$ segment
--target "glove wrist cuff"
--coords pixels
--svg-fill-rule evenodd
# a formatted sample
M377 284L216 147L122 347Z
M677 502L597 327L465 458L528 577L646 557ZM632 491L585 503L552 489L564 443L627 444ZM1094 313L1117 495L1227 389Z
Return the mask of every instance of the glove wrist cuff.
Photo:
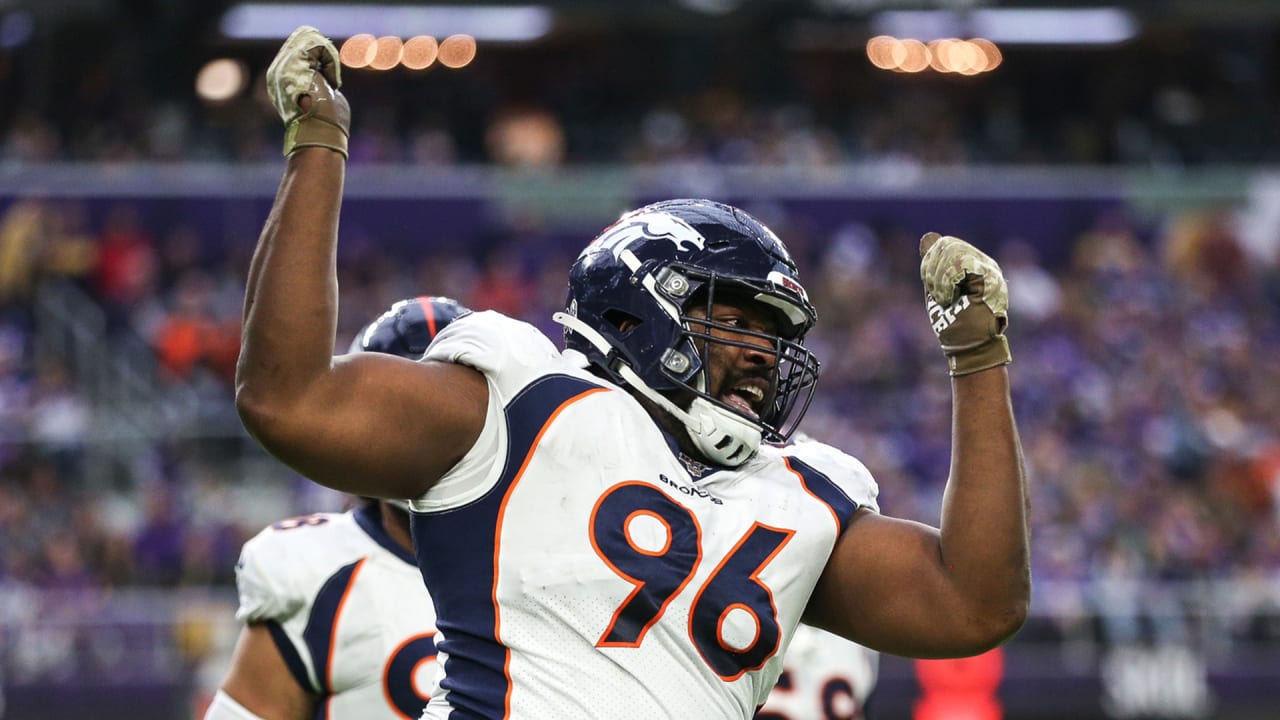
M956 377L970 374L1011 363L1011 354L1007 339L1004 335L995 335L986 342L979 345L959 352L946 354L950 375Z
M288 156L301 147L324 147L339 153L345 158L349 158L348 149L348 132L336 122L315 114L306 114L295 119L287 125L284 142L283 155Z

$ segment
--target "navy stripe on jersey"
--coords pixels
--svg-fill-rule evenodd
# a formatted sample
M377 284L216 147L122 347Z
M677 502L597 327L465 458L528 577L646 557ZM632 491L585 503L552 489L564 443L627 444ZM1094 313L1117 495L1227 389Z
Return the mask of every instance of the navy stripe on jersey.
M317 595L302 636L312 660L318 692L325 695L333 693L326 673L332 649L333 632L341 606L350 586L357 568L362 560L358 560L340 568L326 581Z
M807 490L830 508L838 520L840 533L845 530L854 512L859 508L859 504L851 499L846 493L827 476L795 457L786 457L785 459L790 469L800 477Z
M398 557L405 562L416 567L417 562L413 553L391 537L383 525L381 515L381 507L379 503L369 503L352 512L358 526L378 544Z
M496 611L494 603L497 523L506 495L550 417L563 405L585 393L598 390L602 387L575 377L552 375L541 378L524 389L505 409L508 443L504 467L498 483L482 497L466 506L432 513L412 512L413 537L422 574L434 601L441 638L438 650L446 655L443 685L453 709L451 719L466 720L504 717L507 691L506 650L496 639Z
M310 693L316 692L316 688L308 676L304 661L282 626L276 620L268 620L263 623L267 629L277 649L289 670L301 688Z

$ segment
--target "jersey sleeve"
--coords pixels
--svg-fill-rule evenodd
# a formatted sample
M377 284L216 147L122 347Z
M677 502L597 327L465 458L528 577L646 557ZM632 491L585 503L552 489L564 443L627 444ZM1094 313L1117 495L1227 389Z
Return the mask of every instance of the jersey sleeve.
M558 350L540 330L529 324L492 311L471 313L453 322L440 333L424 355L424 361L450 362L469 366L485 375L489 388L489 401L484 428L471 449L426 495L411 502L414 509L427 512L459 506L479 497L494 483L501 472L507 446L507 431L504 409L526 386L566 362Z
M505 393L517 391L544 372L547 365L561 360L560 351L537 327L493 311L482 311L467 315L449 324L432 343L425 354L424 359L462 364L474 368L488 377L493 378Z
M237 620L245 623L268 621L284 622L304 608L307 600L293 581L293 575L290 571L291 559L283 543L277 542L277 532L272 528L266 528L243 545L236 567L236 581L239 603L236 615Z
M791 446L789 453L802 460L824 474L854 503L878 513L878 486L871 473L863 463L854 457L832 446L812 440L803 440Z
M321 692L315 678L316 663L303 636L308 620L315 589L312 574L315 565L303 546L310 540L308 531L313 529L310 524L325 524L333 519L324 513L284 520L265 529L243 546L236 568L236 582L239 599L236 617L240 622L265 624L282 658L299 685L309 692Z

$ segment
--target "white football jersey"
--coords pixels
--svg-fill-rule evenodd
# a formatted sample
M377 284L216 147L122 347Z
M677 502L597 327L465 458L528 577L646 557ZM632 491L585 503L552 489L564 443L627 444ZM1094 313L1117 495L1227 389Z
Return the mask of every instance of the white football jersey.
M236 567L240 606L235 617L245 623L265 623L286 663L302 688L322 697L318 717L334 720L416 719L421 713L435 680L437 640L433 605L412 555L388 536L379 521L377 505L342 513L317 513L274 523L245 544Z
M707 466L688 459L630 394L588 372L581 354L559 351L536 328L490 311L457 319L438 336L425 358L462 363L484 372L489 384L489 413L482 434L464 458L427 494L411 503L417 555L439 612L441 678L424 718L453 718L750 718L774 687L788 643L838 536L858 507L875 508L876 485L862 463L820 442L765 448L736 470Z
M782 675L755 720L860 720L878 676L879 653L817 628L802 624L798 628L784 658Z

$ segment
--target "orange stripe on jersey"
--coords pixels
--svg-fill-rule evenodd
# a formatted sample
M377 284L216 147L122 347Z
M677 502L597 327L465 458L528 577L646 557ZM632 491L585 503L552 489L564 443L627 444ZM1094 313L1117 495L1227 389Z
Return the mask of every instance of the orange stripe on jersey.
M493 586L491 590L491 596L494 609L494 637L497 642L505 646L501 638L501 623L497 591L499 579L499 562L502 528L507 504L520 481L538 447L543 436L561 412L574 403L595 393L608 392L609 388L595 387L567 399L552 412L537 433L519 469L514 476L503 498L498 511L494 534L493 575ZM504 675L507 681L507 690L504 701L504 718L509 718L511 713L511 695L514 685L511 678L510 667L511 653L509 648L505 650Z
M843 525L839 516L833 507L810 488L803 475L792 466L790 457L784 457L783 459L786 466L789 471L796 476L805 492L820 502L827 508L835 523L837 536L839 536L843 529Z
M368 557L359 560L353 568L334 615L333 623L330 633L329 653L326 661L324 686L330 689L330 693L326 701L326 716L330 715L328 707L336 694L332 692L333 684L333 665L338 646L338 631L345 604L349 598L356 583L357 578Z
M429 339L435 339L437 332L435 312L429 296L419 296L416 299L422 310L428 326L429 335Z

